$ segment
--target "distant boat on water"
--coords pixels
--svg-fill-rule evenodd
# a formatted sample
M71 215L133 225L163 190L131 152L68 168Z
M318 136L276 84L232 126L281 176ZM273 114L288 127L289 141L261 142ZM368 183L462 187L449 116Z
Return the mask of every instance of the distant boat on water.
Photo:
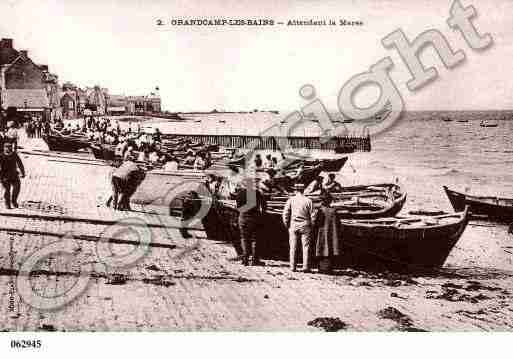
M219 120L219 123L224 123L222 124L226 123L226 120Z
M480 122L480 126L483 127L498 127L498 122L496 121L483 120Z
M470 121L467 119L459 119L461 120L457 120L457 122L463 123L467 123Z
M442 120L446 122L452 122L453 120L449 117L443 117Z

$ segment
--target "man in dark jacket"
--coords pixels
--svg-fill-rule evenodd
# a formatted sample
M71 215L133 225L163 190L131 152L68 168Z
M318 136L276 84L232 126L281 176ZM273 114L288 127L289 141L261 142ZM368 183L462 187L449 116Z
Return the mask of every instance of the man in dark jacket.
M264 198L253 179L245 179L244 183L236 191L234 195L239 213L238 221L241 239L241 244L243 252L242 264L246 266L250 264L254 266L262 265L259 257L258 248L258 234L259 228L262 224L262 215L265 211L266 204Z
M21 178L25 177L25 170L22 162L17 153L13 149L13 145L10 141L3 144L3 153L0 158L0 176L2 184L4 188L4 196L5 206L7 209L11 209L11 205L18 209L18 205L17 201L21 186L20 177L21 173ZM19 169L20 174L18 172Z

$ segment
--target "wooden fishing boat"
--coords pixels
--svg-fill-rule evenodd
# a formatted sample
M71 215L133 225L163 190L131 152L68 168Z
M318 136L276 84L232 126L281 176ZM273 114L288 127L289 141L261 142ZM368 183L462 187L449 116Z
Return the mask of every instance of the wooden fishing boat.
M309 160L297 159L290 162L281 168L283 171L288 172L296 170L302 164L305 170L314 169L319 173L323 171L328 172L339 172L346 163L348 159L347 157L343 157L339 158L333 159ZM230 159L224 163L228 166L244 167L246 162L246 157L243 155L234 159ZM320 172L316 170L320 168Z
M53 134L48 135L44 135L43 139L46 143L51 151L70 152L76 152L81 149L89 148L89 143L85 137L59 135Z
M498 122L494 121L481 121L480 123L480 127L486 127L484 128L491 127L498 127Z
M502 198L490 196L479 196L467 194L451 190L447 187L443 186L444 190L448 197L453 207L457 211L462 211L468 204L470 213L474 215L481 215L489 217L491 219L502 221L509 221L513 220L513 198Z
M341 192L332 193L333 200L332 207L336 208L339 218L366 219L371 219L394 216L400 212L406 201L407 195L399 185L386 183L367 186L360 186L344 187ZM267 206L271 212L281 213L284 207L286 201L292 194L286 195L266 195ZM317 206L320 202L319 195L306 195L311 198Z
M286 171L297 169L301 165L307 168L311 167L315 167L322 164L322 171L329 172L337 172L341 170L346 163L349 157L342 157L340 158L332 159L310 160L304 160L298 159L292 161L282 168Z
M464 231L468 222L468 210L459 213L437 216L419 216L404 218L388 218L369 220L340 219L339 235L342 255L336 258L334 263L336 267L356 267L373 269L382 268L400 271L424 270L442 266L453 248ZM203 219L203 225L209 239L232 243L237 250L237 243L240 239L240 233L237 220L238 212L233 203L229 203L225 201L213 201L209 212ZM259 252L262 258L287 260L289 247L288 240L288 232L282 222L281 214L268 211L261 218L262 224L259 228Z
M371 220L340 220L341 230L342 257L338 260L345 265L356 266L372 266L377 263L383 264L388 268L402 270L423 270L442 266L453 248L465 230L469 217L467 208L461 212L452 214L428 217L419 216L406 218L387 218Z
M244 167L246 162L246 156L244 155L240 155L240 156L230 159L225 162L227 166L233 166L240 167Z
M347 144L349 145L339 146L334 149L335 154L339 154L354 153L356 149L356 147L355 145L351 145Z

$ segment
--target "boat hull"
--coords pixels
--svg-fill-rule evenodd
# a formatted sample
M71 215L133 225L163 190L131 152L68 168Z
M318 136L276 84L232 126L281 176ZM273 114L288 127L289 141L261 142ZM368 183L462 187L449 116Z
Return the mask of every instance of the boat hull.
M85 140L73 138L69 138L62 136L58 136L46 135L48 136L43 136L43 140L47 143L50 151L69 152L76 152L80 150L80 149L84 149L89 147L89 143Z
M486 197L472 196L452 190L445 186L444 185L444 190L452 205L455 211L462 211L468 204L471 215L483 215L493 220L502 221L513 221L513 199L511 199L511 205L500 205L500 199L493 197ZM506 199L502 201L508 201Z
M390 226L364 226L357 223L347 223L341 222L341 231L343 254L340 260L343 264L356 267L360 266L371 267L376 264L392 269L413 271L434 268L443 266L447 258L464 231L468 222L469 215L465 211L461 221L441 226L422 228L402 228Z
M363 226L356 223L348 224L341 220L340 242L342 255L335 258L334 265L339 268L349 267L376 270L385 269L395 271L418 271L429 270L442 266L465 229L468 222L468 213L464 212L460 221L446 225L433 228L417 228L407 229L382 226ZM288 232L281 220L281 216L276 213L265 213L261 219L262 224L259 228L259 254L263 259L288 260L288 250L289 252ZM240 239L240 234L238 226L238 212L235 208L217 203L213 205L210 212L203 220L205 230L209 239L231 243L237 248L237 243Z

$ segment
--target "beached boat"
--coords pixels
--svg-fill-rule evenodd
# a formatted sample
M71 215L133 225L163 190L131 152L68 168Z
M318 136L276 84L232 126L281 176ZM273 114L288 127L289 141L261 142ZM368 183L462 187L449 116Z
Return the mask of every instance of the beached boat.
M391 217L400 212L406 200L407 196L406 192L402 190L400 186L396 184L385 183L366 186L360 186L344 187L341 192L332 193L333 198L332 207L336 208L339 218L364 219L372 219L384 217ZM268 195L266 199L269 210L276 213L281 213L287 200L291 194L286 195ZM318 195L307 195L317 204L321 203Z
M43 139L46 143L51 151L70 152L76 152L81 149L89 148L89 143L85 137L71 136L58 135L54 134L49 135L44 135Z
M301 165L305 167L315 167L319 165L323 165L323 171L328 172L336 172L340 171L347 161L349 157L339 157L341 158L329 159L325 159L305 160L299 159L293 160L284 166L283 165L283 170L287 171L291 170L296 169Z
M405 218L387 218L372 220L341 220L341 240L343 256L338 260L345 265L356 266L372 266L377 263L383 264L390 268L396 268L400 270L422 270L442 266L464 231L468 222L468 207L461 212L452 214L428 217L420 216Z
M407 218L386 218L370 220L362 220L340 219L340 242L342 255L336 258L335 263L337 267L354 266L375 269L384 267L388 269L401 271L422 270L442 266L463 232L468 222L468 210L458 213L436 216L411 216ZM212 201L210 211L203 219L203 224L209 239L236 244L241 239L237 221L238 212L233 203L229 203L221 201ZM262 224L259 228L259 252L262 258L288 260L288 232L282 222L281 213L267 211L262 218Z
M228 166L244 167L245 165L246 159L246 155L241 155L234 158L232 158L226 161L225 164Z
M340 171L347 161L349 157L339 157L341 158L329 159L312 160L304 159L298 159L290 161L288 164L284 165L281 169L285 171L285 172L295 170L301 165L303 165L305 169L315 168L320 166L321 171L330 172L336 172ZM244 167L246 160L246 155L242 155L235 158L229 160L225 162L227 166L231 166Z
M480 124L481 127L498 127L498 122L494 121L481 121Z
M339 146L334 149L334 153L339 154L354 153L356 149L356 147L357 146L348 144L349 145Z
M502 198L490 196L480 196L472 195L451 190L444 185L444 189L453 207L456 211L460 211L468 205L470 213L474 215L481 215L486 216L492 219L503 221L509 221L513 220L513 198Z

